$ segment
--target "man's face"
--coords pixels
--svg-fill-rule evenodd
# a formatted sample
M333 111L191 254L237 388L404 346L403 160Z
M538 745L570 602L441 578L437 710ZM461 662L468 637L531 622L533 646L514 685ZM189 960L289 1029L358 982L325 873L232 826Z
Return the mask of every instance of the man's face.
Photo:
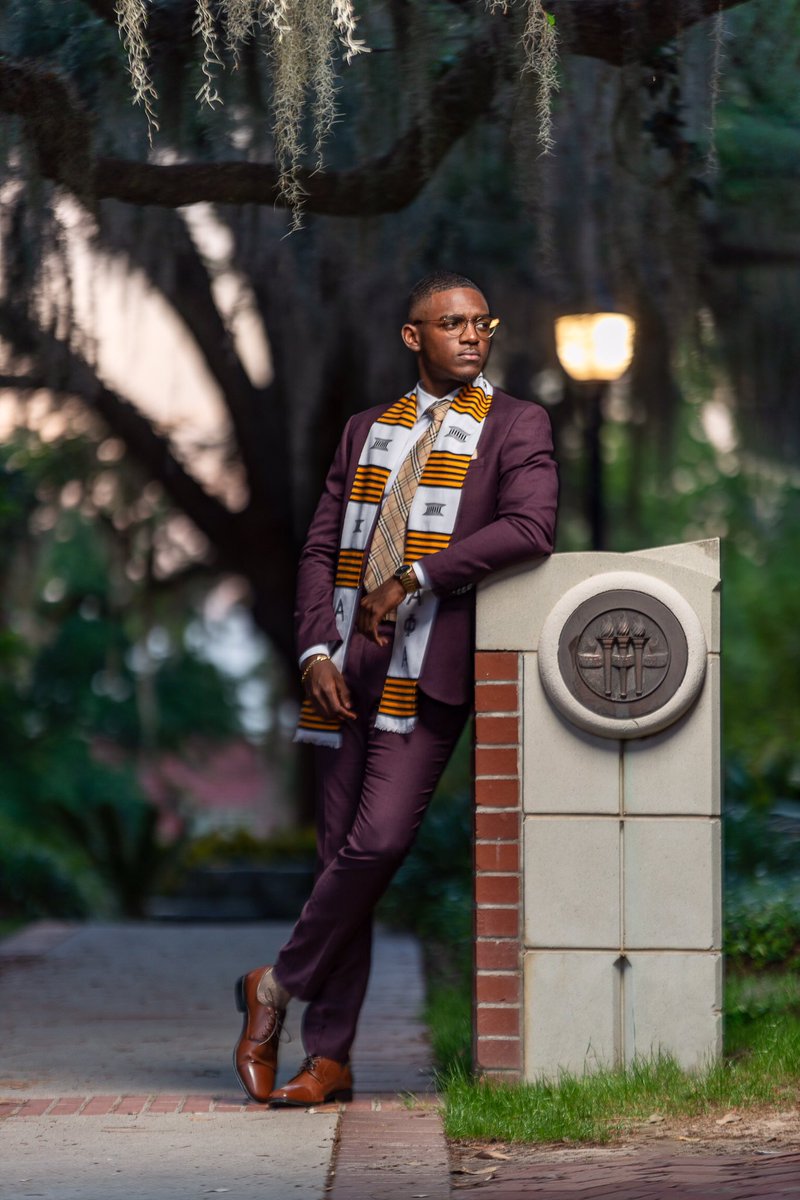
M485 297L478 291L466 287L435 293L416 306L402 330L403 343L419 356L420 377L423 387L434 395L444 396L455 387L471 382L482 370L488 360L491 342L479 337L472 322L468 322L463 332L455 337L439 324L446 318L456 317L473 319L490 315Z

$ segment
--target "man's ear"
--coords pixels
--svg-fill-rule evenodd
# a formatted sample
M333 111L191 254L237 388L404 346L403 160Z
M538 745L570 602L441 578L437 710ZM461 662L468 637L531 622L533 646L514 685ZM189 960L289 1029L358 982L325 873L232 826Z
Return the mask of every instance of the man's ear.
M407 348L418 354L420 350L419 329L413 324L407 323L402 326L401 335L403 341Z

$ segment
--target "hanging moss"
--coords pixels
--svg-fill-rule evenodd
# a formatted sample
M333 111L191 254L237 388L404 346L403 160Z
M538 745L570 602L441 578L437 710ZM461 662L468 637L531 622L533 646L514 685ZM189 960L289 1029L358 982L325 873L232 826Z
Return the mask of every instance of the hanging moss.
M558 88L558 61L555 19L546 12L540 0L528 0L528 12L523 38L526 59L525 70L533 73L537 81L536 111L539 141L546 153L553 149L552 123L552 95Z
M369 49L356 35L357 23L353 0L197 0L193 33L202 42L202 82L195 98L212 107L222 102L216 80L224 65L221 55L222 42L238 67L242 47L252 39L263 40L273 64L273 132L276 159L280 168L280 193L293 215L293 228L299 227L303 193L299 180L299 165L307 150L301 138L305 114L309 107L313 118L315 166L322 168L322 149L336 119L336 52L339 45L346 62ZM527 10L522 40L525 53L525 69L533 72L538 82L536 103L539 140L546 153L552 148L551 99L558 86L556 19L545 10L543 0L519 0ZM144 108L150 141L158 127L155 104L158 97L150 74L147 41L147 0L117 0L116 9L119 31L127 52L134 102ZM503 0L486 0L488 12L505 14L511 5Z
M157 94L149 73L148 52L145 37L147 14L145 0L118 0L116 9L119 31L128 56L129 70L135 103L143 107L147 120L149 135L152 143L152 133L158 129L154 106Z
M351 0L197 0L193 34L202 41L202 82L195 98L212 107L222 102L215 80L224 65L221 55L222 41L238 67L241 48L253 38L263 40L274 67L273 131L276 157L281 171L280 188L282 197L293 214L294 228L299 225L303 194L298 177L298 167L306 151L300 135L309 97L314 124L314 150L319 167L322 161L322 148L336 117L335 86L335 61L338 43L347 62L368 48L356 36L356 18ZM144 107L150 138L158 127L155 109L157 94L150 75L146 37L147 0L117 0L116 9L119 29L128 57L134 102Z

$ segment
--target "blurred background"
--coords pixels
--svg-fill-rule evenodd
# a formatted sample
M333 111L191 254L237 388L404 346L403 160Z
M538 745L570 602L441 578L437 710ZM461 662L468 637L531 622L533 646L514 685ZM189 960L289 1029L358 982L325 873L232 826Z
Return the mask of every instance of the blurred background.
M372 50L338 66L337 119L326 141L324 172L297 176L308 193L299 231L274 193L273 123L308 96L300 140L312 147L314 109L327 84L314 78L313 27L270 59L258 38L245 43L234 71L221 26L213 108L194 98L205 80L191 2L157 0L148 31L159 130L134 106L112 0L2 0L0 239L0 916L7 926L35 916L253 917L294 912L314 870L309 763L290 742L299 693L291 626L295 561L342 425L351 412L398 396L416 381L398 334L410 285L437 266L474 276L502 319L489 372L494 383L549 409L563 478L558 550L621 550L719 536L724 542L724 725L729 946L751 963L783 960L799 951L800 804L800 383L800 121L798 0L654 0L648 4L551 3L559 45L550 152L544 153L541 78L525 68L525 5L487 6L477 0L393 0L357 5L358 33ZM465 953L470 931L469 746L466 738L439 793L417 849L385 903L383 916ZM564 312L624 311L636 325L632 365L621 379L601 385L574 380L559 364L553 328ZM312 149L297 160L313 172Z

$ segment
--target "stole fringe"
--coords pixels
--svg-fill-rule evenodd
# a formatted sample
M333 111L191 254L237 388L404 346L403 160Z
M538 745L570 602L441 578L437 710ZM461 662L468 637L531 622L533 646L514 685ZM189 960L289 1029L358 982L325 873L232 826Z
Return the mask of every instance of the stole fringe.
M342 742L342 734L335 732L325 732L298 727L294 735L293 740L294 744L308 744L336 749L341 748Z
M379 713L375 723L375 728L384 731L401 734L408 734L412 732L416 725L416 717L408 718L401 718Z

